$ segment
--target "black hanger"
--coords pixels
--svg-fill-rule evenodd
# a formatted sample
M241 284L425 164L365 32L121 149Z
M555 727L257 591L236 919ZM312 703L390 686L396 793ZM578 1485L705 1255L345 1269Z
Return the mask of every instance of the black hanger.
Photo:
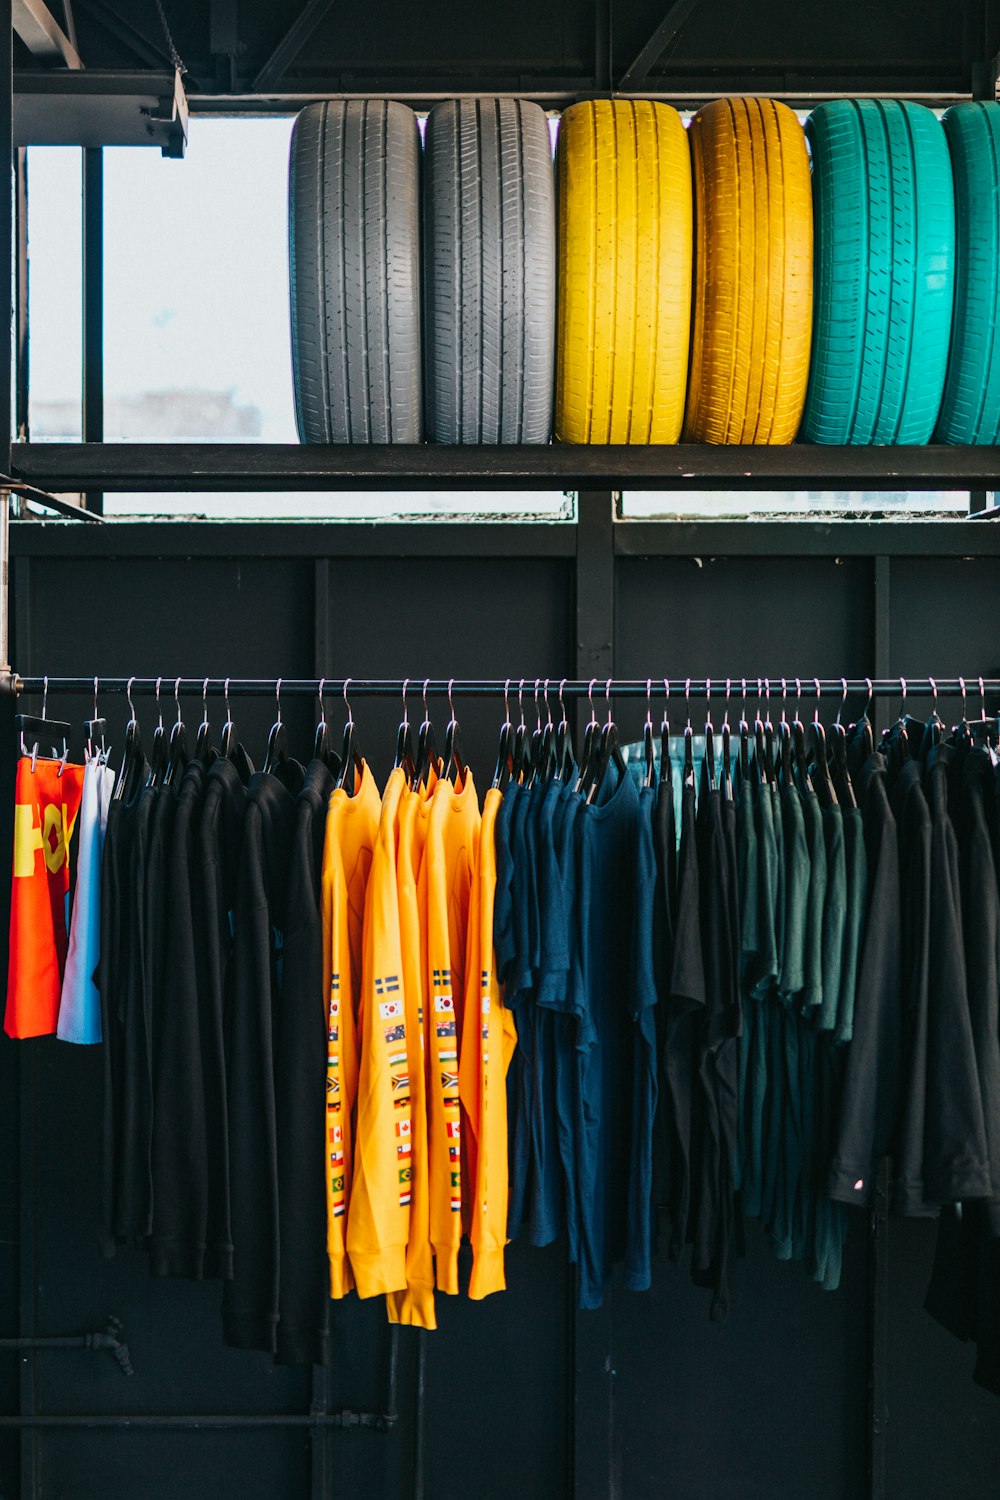
M608 717L601 732L599 751L595 759L595 767L589 787L586 793L588 802L593 803L601 788L608 769L611 764L615 765L620 781L628 772L621 748L619 732L612 716L610 688L613 679L609 678L606 683L605 693L608 711Z
M731 694L731 679L727 678L724 717L721 731L722 741L722 789L724 798L728 801L734 800L734 789L731 758L731 729L729 721L729 709Z
M161 785L166 767L168 747L168 738L163 722L160 698L162 678L158 677L156 681L156 699L158 718L157 726L154 732L149 762L149 769L145 784L147 788Z
M563 678L560 684L559 696L561 719L556 732L555 745L556 768L554 773L565 785L569 783L575 772L575 763L571 729L563 697L563 692L567 679Z
M535 783L539 774L541 762L541 743L543 732L541 714L538 700L541 679L535 679L534 700L536 719L536 725L530 736L527 746L527 756L525 776L525 785L531 788Z
M710 706L711 679L706 679L706 720L704 732L705 746L705 764L708 788L713 792L717 790L717 778L714 739L714 728L711 721Z
M523 698L524 678L519 682L518 699L519 723L515 729L512 756L512 777L521 784L525 784L530 773L530 760L529 733L524 715Z
M773 783L775 779L774 740L774 727L771 720L770 711L770 682L765 677L766 707L766 717L763 727L763 748L765 772L765 778L769 783Z
M446 730L443 760L443 775L454 784L464 783L466 772L461 750L461 731L454 708L452 696L454 679L451 678L448 685L449 721Z
M341 768L341 758L333 748L326 718L323 691L326 679L322 678L319 683L317 694L319 706L319 715L314 742L312 758L324 764L336 780Z
M98 689L99 679L94 677L94 707L92 719L84 721L84 729L87 740L87 752L92 760L102 756L106 759L109 749L106 740L107 724L104 718L98 716Z
M847 736L842 721L842 716L847 700L847 686L846 679L842 678L843 697L835 721L831 727L830 736L832 754L831 773L839 803L848 808L856 808L857 804L847 760Z
M809 770L808 757L806 751L805 729L800 717L801 691L801 680L796 677L796 699L791 732L795 779L800 792L807 794L812 793L813 785Z
M690 678L687 678L685 689L686 720L684 735L683 782L685 787L694 786L693 741L693 732L690 715Z
M221 757L230 761L235 760L237 749L237 741L236 726L232 716L229 699L229 687L230 679L226 678L224 684L224 700L226 715L226 721L223 727L220 744L220 753Z
M813 719L810 724L811 746L812 779L821 807L831 807L837 803L837 796L830 773L827 750L826 734L819 717L821 690L819 678L815 678L816 696L816 706Z
M874 733L870 715L873 703L873 688L871 679L866 677L865 681L868 689L868 697L864 713L857 726L857 731L861 736L863 751L866 758L874 752Z
M548 693L550 679L546 678L543 689L543 696L546 712L546 722L543 727L539 750L539 758L536 772L538 779L543 786L548 786L554 778L557 768L556 739L556 727L553 721Z
M513 762L513 726L510 718L509 701L510 678L507 678L504 691L505 719L501 727L497 759L492 780L493 789L503 790L511 779Z
M19 737L20 754L32 757L33 764L40 752L48 758L67 761L71 725L64 721L50 720L46 717L48 682L47 675L43 680L43 700L41 716L19 714L15 716L15 729Z
M194 750L194 756L202 765L206 766L210 764L213 758L213 749L211 741L211 728L208 715L207 695L209 678L203 680L202 699L203 716L197 731Z
M597 679L591 678L587 694L591 712L591 717L585 729L584 741L580 763L574 790L581 793L589 786L594 762L599 749L599 727L596 717L592 695Z
M163 785L172 785L175 779L179 779L188 761L186 729L182 719L179 697L180 676L175 681L174 695L177 712L177 718L170 735L166 765L163 778Z
M424 681L423 693L424 719L419 728L417 746L416 762L412 785L416 788L427 780L432 765L436 760L434 731L429 716L427 697L429 678Z
M341 752L341 764L336 783L338 787L344 788L351 796L355 794L354 775L360 778L364 764L352 711L348 699L348 690L350 679L346 679L343 688L343 697L347 714Z
M402 689L403 711L403 718L398 728L393 769L403 769L408 784L412 784L415 768L412 733L407 711L406 694L410 678L405 678Z
M746 677L741 679L742 695L741 713L739 725L739 765L741 785L745 785L749 775L749 752L750 730L746 715L747 692L746 683Z
M648 789L656 785L657 776L655 754L653 726L651 716L651 679L647 679L647 710L643 728L644 774L644 787Z
M281 777L286 770L289 758L287 731L281 716L280 697L281 678L278 678L275 689L277 717L270 731L263 768L263 772Z
M126 727L122 762L116 782L113 795L115 800L131 800L136 792L144 763L144 757L140 730L131 697L131 690L136 678L132 677L129 681L126 692L131 717Z
M660 757L659 780L661 784L672 782L672 772L670 750L670 728L668 718L669 696L669 679L664 678L665 699L664 710L660 731Z

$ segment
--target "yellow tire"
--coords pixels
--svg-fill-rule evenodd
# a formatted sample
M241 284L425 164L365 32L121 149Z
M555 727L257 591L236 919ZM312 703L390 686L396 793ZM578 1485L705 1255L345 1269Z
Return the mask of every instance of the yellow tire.
M803 410L808 378L812 322L813 230L810 172L803 129L789 107L768 99L735 98L713 102L699 109L690 125L695 201L695 265L691 368L684 432L686 442L781 444L794 440Z
M692 208L690 156L685 131L677 112L669 106L646 101L595 101L573 105L562 115L558 147L559 257L555 433L558 441L582 443L676 443L683 422L691 314Z

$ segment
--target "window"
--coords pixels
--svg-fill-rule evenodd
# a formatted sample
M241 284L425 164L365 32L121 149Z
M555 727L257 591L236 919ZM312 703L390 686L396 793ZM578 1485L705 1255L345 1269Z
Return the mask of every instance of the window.
M639 520L663 518L690 519L716 519L746 517L765 519L773 517L839 515L862 517L885 514L916 513L926 517L965 514L969 511L969 491L858 492L852 491L668 491L627 491L622 493L619 513L622 520Z

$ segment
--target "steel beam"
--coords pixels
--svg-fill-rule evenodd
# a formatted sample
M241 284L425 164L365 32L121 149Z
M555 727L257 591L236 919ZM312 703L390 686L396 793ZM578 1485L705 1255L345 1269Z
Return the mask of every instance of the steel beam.
M280 78L311 36L332 6L333 0L308 0L302 10L257 74L252 85L253 92L265 92Z
M156 492L224 491L235 488L259 491L461 489L581 490L650 488L684 491L704 489L992 490L1000 488L1000 462L996 449L988 446L736 446L684 444L670 446L592 445L485 446L467 445L341 445L168 443L74 444L26 444L17 449L16 475L43 488L62 492L93 489Z
M104 437L104 202L103 149L90 147L83 151L83 179L82 212L83 217L82 294L83 329L82 436L85 443L100 443ZM86 492L86 508L98 514L103 513L103 494L98 488Z
M700 0L674 0L659 25L623 75L618 85L618 91L628 92L641 89L654 65L677 35L698 4Z
M48 64L64 66L74 70L83 69L83 63L75 46L42 0L13 0L12 9L13 28L31 52Z
M104 0L77 0L79 7L90 15L143 66L159 70L166 66L172 68L173 64L168 51L160 44L147 37L132 24L124 19L115 8Z
M17 442L28 441L30 421L29 396L30 343L29 332L28 189L27 147L17 147L15 154L15 216L16 256L15 280L16 300L14 368L15 374L14 437Z

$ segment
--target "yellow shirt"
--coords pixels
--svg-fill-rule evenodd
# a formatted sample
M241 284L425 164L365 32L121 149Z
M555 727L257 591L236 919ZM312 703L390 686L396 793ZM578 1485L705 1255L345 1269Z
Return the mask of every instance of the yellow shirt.
M505 1287L504 1258L508 1201L508 1159L506 1073L517 1042L513 1014L504 1006L497 977L493 940L493 922L496 879L495 820L503 796L492 786L485 795L471 895L459 1077L460 1096L468 1131L465 1144L468 1179L466 1191L473 1262L468 1296L477 1300Z
M411 1193L406 1261L406 1290L386 1297L389 1321L431 1329L436 1328L433 1251L431 1246L429 1212L427 1091L424 1022L427 1006L426 978L427 930L426 918L427 884L424 856L436 772L432 769L427 787L405 791L400 804L396 872L411 1108Z
M428 1004L425 1014L427 1089L430 1236L434 1251L437 1288L453 1295L458 1292L458 1250L462 1233L462 1128L458 1077L466 976L466 956L471 888L480 828L478 800L471 772L467 770L460 790L446 780L439 781L432 795L425 853L427 888L426 923Z
M379 818L380 798L369 768L364 764L352 797L341 787L331 794L326 822L322 872L322 908L325 983L328 999L327 1122L328 1169L326 1176L328 1240L332 1298L343 1297L353 1283L346 1257L346 1228L352 1176L352 1120L358 1081L357 1009L360 996L365 895Z

